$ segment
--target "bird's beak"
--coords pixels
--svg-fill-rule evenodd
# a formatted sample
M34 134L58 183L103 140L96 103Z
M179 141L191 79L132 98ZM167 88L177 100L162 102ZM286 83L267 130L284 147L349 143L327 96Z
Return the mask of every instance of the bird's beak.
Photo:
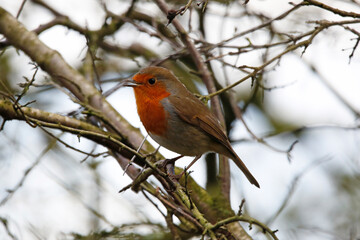
M123 80L121 84L122 86L131 87L135 87L139 85L140 85L142 84L135 81L132 79L126 79L124 80Z

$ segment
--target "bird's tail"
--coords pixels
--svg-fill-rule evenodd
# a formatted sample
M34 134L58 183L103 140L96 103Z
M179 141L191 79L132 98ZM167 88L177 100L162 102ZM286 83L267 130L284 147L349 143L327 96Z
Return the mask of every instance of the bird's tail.
M255 185L256 187L260 188L260 186L256 179L255 178L251 173L244 163L240 158L234 151L235 150L231 149L232 151L232 156L230 157L240 169L244 174L247 178L251 184Z

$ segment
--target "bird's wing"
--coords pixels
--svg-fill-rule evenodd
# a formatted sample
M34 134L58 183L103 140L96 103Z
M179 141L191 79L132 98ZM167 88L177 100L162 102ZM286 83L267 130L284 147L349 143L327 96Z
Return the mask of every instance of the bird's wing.
M195 96L191 97L187 97L184 99L177 96L169 96L168 99L171 105L174 109L178 116L183 120L194 126L198 127L213 137L218 141L222 143L226 146L230 144L227 137L223 131L221 126L218 120L208 108L199 100Z
M232 158L236 165L240 168L251 183L260 188L259 184L255 178L232 148L230 143L227 137L223 131L221 125L217 119L206 106L199 101L195 96L191 96L184 98L180 98L176 96L171 95L167 99L172 108L181 119L190 124L199 128L214 138L214 140L219 142L223 144L229 151L232 157L228 156L228 157Z

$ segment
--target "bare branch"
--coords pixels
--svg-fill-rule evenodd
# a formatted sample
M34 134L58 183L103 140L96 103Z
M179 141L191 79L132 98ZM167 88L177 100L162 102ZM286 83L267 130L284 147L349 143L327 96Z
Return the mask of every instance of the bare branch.
M304 0L304 3L308 5L311 5L316 6L320 8L324 9L333 13L341 16L344 17L360 18L360 14L353 12L349 12L338 9L325 4L315 0Z
M25 170L23 175L21 179L16 186L12 189L8 189L7 192L8 192L7 196L2 199L0 203L0 206L3 206L23 185L26 180L28 176L32 171L41 161L46 154L54 147L56 143L56 139L52 139L46 147L39 155L30 167Z

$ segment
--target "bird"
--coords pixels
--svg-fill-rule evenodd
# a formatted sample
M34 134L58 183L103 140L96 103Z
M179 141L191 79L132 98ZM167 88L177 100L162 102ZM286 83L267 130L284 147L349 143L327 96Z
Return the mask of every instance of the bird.
M133 88L139 117L150 137L160 145L183 156L195 156L194 162L207 152L215 152L223 155L233 160L251 183L260 189L260 185L231 146L229 139L219 121L209 108L185 87L171 71L165 68L156 66L151 66L142 69L130 79L125 80L122 85Z

